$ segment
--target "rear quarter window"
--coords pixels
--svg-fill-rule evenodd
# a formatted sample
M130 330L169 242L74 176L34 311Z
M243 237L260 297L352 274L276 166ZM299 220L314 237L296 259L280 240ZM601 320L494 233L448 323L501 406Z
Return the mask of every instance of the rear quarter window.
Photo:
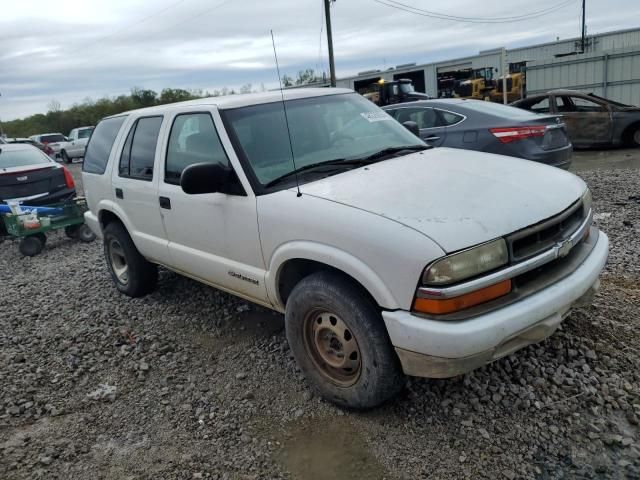
M90 138L86 149L83 166L83 171L88 173L99 174L104 174L114 142L126 116L109 118L99 122Z

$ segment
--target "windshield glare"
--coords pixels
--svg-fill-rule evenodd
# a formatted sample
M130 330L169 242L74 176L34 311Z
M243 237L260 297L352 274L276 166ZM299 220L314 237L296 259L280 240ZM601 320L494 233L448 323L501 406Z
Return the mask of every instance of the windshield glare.
M296 169L312 164L339 159L354 159L366 156L386 148L425 144L366 98L354 93L316 97L287 101L286 106ZM236 136L243 151L258 181L263 185L294 170L282 103L278 102L223 111L223 115Z
M45 163L49 163L49 160L36 148L29 147L21 150L13 150L9 151L0 149L0 169L35 165Z
M89 138L93 130L93 128L88 128L86 129L82 129L78 130L78 138L80 139L85 138Z
M414 88L412 84L404 83L400 85L400 90L404 93L410 93L414 92Z

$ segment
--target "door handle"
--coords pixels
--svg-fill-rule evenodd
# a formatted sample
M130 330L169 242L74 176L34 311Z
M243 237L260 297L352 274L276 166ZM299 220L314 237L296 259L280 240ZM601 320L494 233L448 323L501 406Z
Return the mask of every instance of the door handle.
M121 188L116 188L115 190L116 198L121 199L123 199L123 192Z
M159 199L159 203L161 208L166 209L171 209L171 203L169 198L167 197L160 196Z
M430 136L425 139L428 141L435 141L440 139L440 137L436 136Z

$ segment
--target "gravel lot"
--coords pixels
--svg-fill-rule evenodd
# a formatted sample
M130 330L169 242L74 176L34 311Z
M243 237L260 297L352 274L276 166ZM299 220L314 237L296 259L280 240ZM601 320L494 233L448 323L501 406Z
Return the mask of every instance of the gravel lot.
M444 380L413 379L399 399L368 413L344 412L314 397L294 364L283 331L283 317L167 271L161 272L160 289L144 299L131 299L118 294L107 273L100 243L80 244L59 234L51 235L42 255L22 259L13 240L0 245L0 479L252 479L275 478L322 479L393 479L640 478L639 396L640 324L640 179L638 167L607 169L605 156L596 169L578 171L593 189L598 225L611 237L611 257L602 281L602 288L592 307L574 310L560 331L548 340L465 376Z

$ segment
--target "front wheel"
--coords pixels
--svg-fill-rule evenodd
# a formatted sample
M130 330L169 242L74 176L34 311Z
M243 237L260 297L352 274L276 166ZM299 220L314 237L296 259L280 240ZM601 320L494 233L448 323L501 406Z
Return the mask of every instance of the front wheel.
M158 273L157 266L149 262L140 254L128 233L122 224L113 222L107 225L104 231L104 254L111 276L119 291L131 297L140 297L154 290L157 283Z
M636 147L640 147L640 126L639 126L632 132L631 137L631 145Z
M344 276L331 272L320 272L304 278L293 290L286 304L285 322L287 338L295 358L304 375L321 396L331 402L343 407L363 409L377 406L396 395L403 387L406 380L397 357L391 344L379 310L360 287Z

